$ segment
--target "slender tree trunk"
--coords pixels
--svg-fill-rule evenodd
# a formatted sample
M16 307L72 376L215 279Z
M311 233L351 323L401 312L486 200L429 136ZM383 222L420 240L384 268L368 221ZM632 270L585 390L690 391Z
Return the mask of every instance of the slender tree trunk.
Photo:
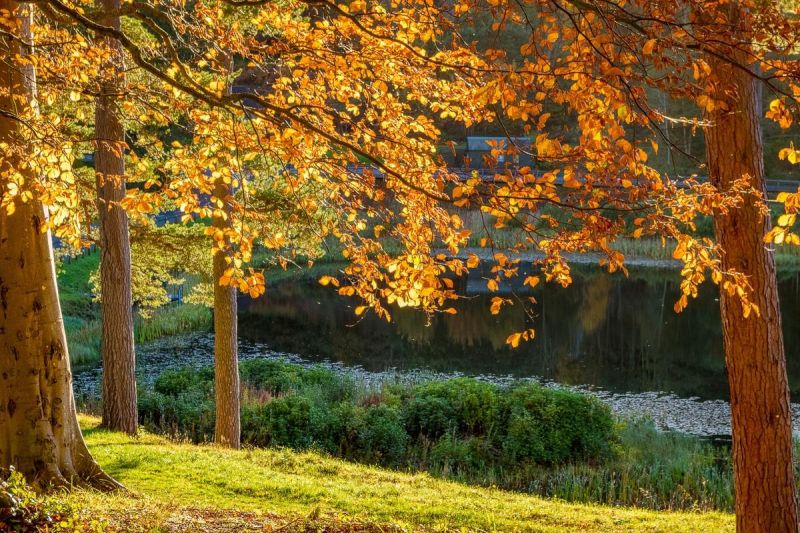
M230 266L226 260L226 254L216 250L213 260L214 293L215 369L215 395L216 403L215 440L217 444L233 448L240 448L240 390L238 366L238 346L237 292L234 287L220 284L220 280ZM213 227L224 230L228 228L231 221L229 204L226 199L224 211L228 217L214 216L212 222ZM225 184L220 178L215 185L215 196L224 200L234 193L230 184Z
M762 239L770 228L770 219L762 213L762 199L748 196L741 208L715 218L716 237L723 250L722 265L724 269L735 269L747 275L753 288L752 298L761 313L744 319L741 300L722 291L720 299L724 342L731 400L737 530L741 532L798 532L795 484L793 472L791 414L774 259ZM708 118L713 122L705 131L709 175L713 183L722 190L728 189L734 180L750 175L753 185L766 197L763 157L759 82L750 74L710 55L708 60L725 89L733 89L728 98L729 111L712 113ZM729 50L728 57L745 66L747 62L744 52ZM741 23L747 18L736 14L731 20Z
M237 291L235 287L221 285L220 280L230 266L225 253L215 251L213 259L215 355L215 393L216 407L215 430L215 442L219 445L235 448L240 448L240 387L238 365L238 344ZM214 196L223 201L224 208L212 218L212 226L224 231L229 230L232 224L230 198L233 194L232 182L226 184L221 176L215 183ZM229 54L226 60L229 72L233 72L233 58ZM229 83L226 88L229 95L232 88ZM226 239L228 246L230 241Z
M95 464L83 440L76 416L67 346L57 289L55 268L50 232L43 231L48 212L35 198L25 204L17 200L13 214L0 209L0 468L14 467L40 488L76 483L111 488L119 486ZM20 68L16 59L30 54L30 50L15 40L2 38L0 42L0 87L0 109L23 116L35 114L35 70L30 64ZM0 190L6 194L9 174L13 169L32 182L41 178L23 164L28 152L25 136L29 134L15 120L3 115L0 119L0 142L8 144L0 171ZM10 13L18 20L22 41L31 42L32 7L14 1L0 0L0 9Z
M120 204L126 193L124 153L125 147L124 129L117 103L125 84L124 59L121 45L116 39L106 38L105 43L114 53L104 68L101 93L96 100L95 128L96 150L95 157L101 248L100 274L102 302L102 345L103 374L102 383L103 407L102 423L105 427L134 435L137 430L137 403L131 281L131 257L127 214ZM99 0L99 8L106 13L117 12L120 7L120 0ZM113 15L102 18L103 24L120 29L120 16Z

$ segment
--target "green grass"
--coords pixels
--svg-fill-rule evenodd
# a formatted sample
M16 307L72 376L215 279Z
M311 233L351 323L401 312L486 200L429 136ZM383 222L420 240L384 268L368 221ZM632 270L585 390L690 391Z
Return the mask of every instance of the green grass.
M168 336L172 336L194 331L210 329L212 324L210 308L197 304L174 304L162 308L156 311L153 316L147 319L137 319L134 326L135 342L146 342Z
M242 389L242 443L259 447L290 447L297 451L318 450L353 462L429 473L433 476L469 484L502 488L574 502L632 506L660 510L733 510L733 481L729 450L694 436L658 431L649 419L614 421L606 407L574 392L539 389L531 384L501 389L467 378L412 385L390 384L378 391L323 367L310 367L260 359L240 363ZM167 371L158 376L152 389L143 387L139 396L139 421L152 432L198 443L213 442L214 428L213 366L198 371L188 368Z
M92 290L89 280L90 274L98 268L100 260L100 253L96 252L74 258L68 262L62 262L58 269L58 278L59 296L63 314L67 316L75 316L86 320L90 320L97 317L97 307L92 301Z
M146 433L134 438L98 429L98 419L83 416L81 420L90 449L99 463L137 496L107 495L78 491L65 498L74 506L96 519L103 516L124 522L121 531L136 531L136 524L143 524L147 531L164 531L176 520L192 521L192 516L251 516L277 524L288 524L287 530L298 530L297 525L310 523L313 531L326 520L363 524L361 530L384 530L555 531L666 531L732 531L734 526L732 514L657 512L628 508L573 504L489 488L481 488L435 479L425 474L408 474L354 464L313 453L268 449L233 451L214 447L177 443Z
M71 363L75 366L97 364L100 360L101 324L98 304L94 302L89 277L99 266L100 254L96 252L84 255L59 265L58 278L59 296L63 312ZM211 328L211 311L201 305L189 304L171 304L159 309L148 319L135 318L134 333L136 343L145 342L168 336Z
M134 323L134 338L136 343L142 343L168 336L178 335L190 332L211 329L211 311L202 305L192 304L172 304L159 309L150 318L144 319L136 317ZM71 364L76 365L88 365L97 363L100 359L102 323L100 319L88 320L66 315L64 319L68 342Z

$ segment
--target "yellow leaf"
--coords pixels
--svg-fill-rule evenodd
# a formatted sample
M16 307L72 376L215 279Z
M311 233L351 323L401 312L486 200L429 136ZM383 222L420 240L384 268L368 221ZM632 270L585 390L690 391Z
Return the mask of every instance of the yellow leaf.
M339 281L335 278L331 276L327 275L323 276L319 279L319 283L324 286L331 284L336 287L340 286L339 285Z
M525 278L523 285L528 285L532 288L534 288L540 282L540 278L536 276L529 276Z

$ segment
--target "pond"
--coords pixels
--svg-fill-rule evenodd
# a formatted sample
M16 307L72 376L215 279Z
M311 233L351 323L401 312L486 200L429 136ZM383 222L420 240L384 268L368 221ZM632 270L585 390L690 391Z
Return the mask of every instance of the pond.
M391 324L369 314L360 319L352 312L358 301L338 296L330 287L322 287L312 279L286 282L270 288L265 298L241 301L239 335L244 339L265 344L276 350L298 354L313 360L329 360L378 372L388 369L426 369L436 372L539 378L569 385L592 386L616 393L657 391L706 400L725 400L728 396L716 287L708 283L685 311L677 315L672 308L679 295L679 274L672 270L645 268L632 269L628 278L584 267L576 268L574 283L566 288L542 282L532 291L518 283L500 289L505 298L534 296L533 317L527 315L519 301L493 317L489 312L491 297L480 272L458 281L459 292L466 297L455 303L457 315L438 314L429 322L424 314L410 309L394 309ZM780 286L783 320L793 400L800 400L800 274L794 272L781 275ZM504 344L508 334L534 327L537 338L514 349Z
M658 427L709 436L730 435L730 416L716 287L707 284L682 314L673 313L673 305L679 294L679 274L673 270L650 268L632 269L628 278L576 265L573 284L568 288L542 283L532 291L518 284L501 288L500 294L513 298L535 297L532 317L518 304L506 307L496 317L488 314L491 297L479 272L457 281L463 298L456 302L457 315L437 314L429 322L425 315L410 309L395 309L390 324L369 314L357 318L353 311L358 301L339 296L333 288L320 286L314 277L287 280L270 287L261 299L240 298L240 360L263 357L286 359L303 364L322 363L373 387L387 381L411 381L467 375L502 383L510 378L533 379L550 386L571 386L596 395L622 417L652 416ZM148 386L163 370L185 366L199 367L213 365L213 334L199 333L137 346L137 369L141 386ZM792 400L800 401L800 275L796 272L781 273L779 282ZM77 369L74 382L78 399L96 399L99 395L100 369ZM504 344L509 333L532 327L536 329L536 339L513 349ZM800 435L800 404L792 404L795 432Z

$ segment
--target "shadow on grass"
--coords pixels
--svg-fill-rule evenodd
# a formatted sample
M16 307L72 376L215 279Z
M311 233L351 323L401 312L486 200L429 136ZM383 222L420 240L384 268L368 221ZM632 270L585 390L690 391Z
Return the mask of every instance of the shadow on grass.
M128 471L139 468L142 464L141 458L120 458L112 462L103 464L103 470L110 475L115 478Z

